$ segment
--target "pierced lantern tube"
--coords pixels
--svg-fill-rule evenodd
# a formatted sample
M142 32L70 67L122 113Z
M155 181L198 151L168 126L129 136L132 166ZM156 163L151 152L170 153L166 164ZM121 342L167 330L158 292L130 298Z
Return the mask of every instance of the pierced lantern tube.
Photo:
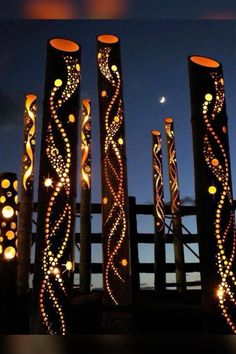
M65 334L69 331L68 316L68 305L71 297L73 282L73 269L75 213L77 170L78 113L80 78L80 48L78 44L70 40L57 38L49 41L47 51L45 90L42 135L40 164L37 233L34 282L34 289L37 314L35 314L33 325L33 333Z
M103 271L104 283L104 303L108 305L126 305L130 304L131 298L130 258L130 250L128 220L128 201L127 178L126 156L125 141L125 130L122 91L121 67L120 58L120 42L118 37L113 35L100 35L97 39L98 88L99 96L100 124L101 147L102 187L102 206L103 240L103 259L104 267Z
M165 267L165 243L164 239L165 233L165 225L164 202L163 173L162 160L162 142L161 133L157 130L152 130L152 149L153 171L153 181L154 203L154 219L155 225L154 229L155 233L154 249L155 259L155 290L162 293L165 289L166 278Z
M201 56L191 56L188 59L189 69L192 117L193 143L194 152L195 184L198 228L199 236L199 248L201 264L202 292L203 305L208 316L208 322L209 330L215 332L229 330L236 334L236 238L231 179L227 121L223 73L221 63L213 59Z
M82 109L81 132L81 187L80 210L80 292L85 294L90 292L91 274L91 103L89 99L84 99L82 102Z
M19 295L27 294L29 287L30 257L31 251L32 216L33 212L33 186L35 162L34 157L36 129L36 96L31 94L26 96L25 102L24 121L23 157L22 160L21 193L18 222L18 256L17 279L17 290Z
M179 188L178 175L176 154L175 143L175 138L173 122L173 118L165 118L165 127L167 144L168 156L169 179L171 202L171 212L173 216L172 222L173 230L173 234L174 252L175 258L176 272L177 292L184 292L186 289L186 279L185 270L184 251L182 239L182 226L180 206L180 201Z
M17 177L15 173L1 173L0 176L0 285L1 295L12 294L16 293L17 260L17 230L18 196L17 192L18 184Z

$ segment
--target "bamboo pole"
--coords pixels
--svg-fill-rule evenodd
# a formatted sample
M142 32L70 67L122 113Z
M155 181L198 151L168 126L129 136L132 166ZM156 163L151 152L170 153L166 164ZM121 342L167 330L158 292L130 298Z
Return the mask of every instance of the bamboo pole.
M112 305L124 306L131 304L131 282L130 251L128 204L127 171L126 163L125 130L123 104L121 68L120 57L120 41L118 37L113 35L100 35L97 39L98 88L99 96L101 151L102 189L103 256L104 302L107 305Z
M176 269L176 273L177 291L181 293L186 291L186 276L185 272L184 249L182 239L182 224L180 210L180 204L179 187L177 165L175 144L175 140L173 122L173 118L166 118L165 121L166 138L167 142L168 157L169 177L169 181L171 200L171 212L173 216L172 222L174 239L173 238L175 261Z
M162 144L161 133L156 130L152 130L152 150L153 172L153 184L154 206L154 257L155 279L155 291L159 293L163 293L165 291L166 281L165 264L166 260L165 247L165 225L164 202L163 173L162 162Z
M46 72L42 136L40 162L38 210L34 282L34 309L32 324L32 332L36 334L43 333L64 335L70 331L69 315L68 308L72 294L74 259L74 235L77 171L78 112L80 79L80 48L78 44L68 39L55 38L49 41L47 49Z
M82 109L81 132L81 188L80 211L80 290L81 294L87 294L90 292L91 280L91 105L90 100L86 99L82 101Z
M18 228L17 232L18 236L18 255L17 278L17 291L18 295L27 295L29 288L29 276L31 253L31 240L32 226L33 204L33 190L34 168L35 164L34 157L35 137L36 131L36 95L27 95L25 101L24 124L23 154L22 163L21 186L21 195L18 219Z
M204 311L207 316L207 331L214 333L236 333L236 307L235 303L236 293L235 273L236 259L235 253L236 247L236 236L233 204L229 149L226 107L222 66L218 61L202 56L190 56L188 59L190 84L194 159L197 218L199 237L199 249L201 265L202 297Z

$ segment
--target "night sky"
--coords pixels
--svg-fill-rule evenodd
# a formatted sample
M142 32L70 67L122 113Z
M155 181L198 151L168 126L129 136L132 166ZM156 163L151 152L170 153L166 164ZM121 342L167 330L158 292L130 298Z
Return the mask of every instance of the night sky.
M194 184L190 100L188 76L187 56L193 54L208 56L222 62L225 81L226 101L229 120L229 133L234 193L236 193L236 161L234 152L236 148L235 100L236 92L236 25L235 21L151 20L87 21L83 20L65 21L41 21L1 20L0 41L1 45L0 60L0 139L1 143L0 154L0 171L11 171L20 174L23 131L23 108L25 94L36 93L38 97L38 124L36 153L37 159L36 177L38 169L40 136L44 87L46 48L48 39L55 37L62 37L77 41L81 46L82 59L81 98L92 98L92 202L100 202L100 156L98 116L96 58L96 36L101 33L113 33L120 37L121 43L124 90L124 102L126 125L126 136L128 167L129 195L136 197L138 203L152 203L151 129L159 129L163 134L164 159L166 152L164 129L164 118L171 116L175 121L177 158L179 173L181 198L183 202L194 203ZM153 222L151 217L139 218L139 232L153 232ZM165 190L165 201L169 202L168 179L166 158L164 164ZM141 259L152 261L153 257L151 248L146 248ZM98 223L94 217L94 232L99 232ZM168 99L164 105L159 102L161 95ZM194 230L193 222L187 219L188 226ZM35 201L37 197L37 181L35 187Z

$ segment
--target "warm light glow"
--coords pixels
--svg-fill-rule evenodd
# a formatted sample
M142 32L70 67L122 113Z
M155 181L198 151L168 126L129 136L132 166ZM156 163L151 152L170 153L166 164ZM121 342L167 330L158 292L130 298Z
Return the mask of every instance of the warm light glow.
M18 191L18 182L16 179L13 183L13 188L14 186L15 191Z
M16 250L12 247L11 246L7 247L4 251L4 256L6 259L10 259L9 260L14 258L16 254Z
M11 240L15 238L15 233L12 231L10 230L6 232L6 237L9 239L7 240Z
M219 164L219 160L217 159L212 159L211 163L213 165L211 166L217 167Z
M124 142L122 138L119 138L118 141L119 144L122 145L124 144Z
M118 42L119 40L119 38L118 37L113 35L103 34L104 35L99 35L97 38L99 42L107 44L113 44Z
M56 275L60 273L60 272L59 268L54 268L53 271L54 274Z
M1 196L0 198L0 202L3 203L5 203L6 199L6 197L5 196Z
M118 70L116 65L112 65L112 67L111 68L113 72L116 72Z
M173 122L173 119L169 117L165 119L165 122L169 124Z
M69 121L72 123L76 122L75 121L75 116L72 114L70 114L69 117Z
M208 188L208 192L213 195L217 192L217 190L215 186L211 186Z
M78 44L77 43L70 40L64 39L53 39L50 41L50 45L56 49L61 51L68 52L75 52L79 50L80 48Z
M62 80L60 79L56 79L54 83L54 84L56 87L60 87L62 84Z
M69 272L70 271L73 269L73 263L71 261L67 261L66 264L66 268Z
M107 92L105 90L101 92L101 97L106 97L107 96Z
M52 179L50 178L46 178L44 182L45 187L51 187L53 183Z
M103 199L103 203L105 206L108 202L108 200L105 196Z
M202 56L191 56L191 61L199 65L211 68L216 68L220 66L220 63L210 58Z
M160 131L156 130L152 130L152 135L156 136L160 136L161 135Z
M4 179L3 181L2 179L1 186L1 187L5 189L8 188L9 188L10 185L10 181L8 179Z
M222 288L221 288L217 291L217 295L220 299L223 298L224 294L224 292Z
M208 93L208 94L205 95L205 96L206 101L210 101L208 102L212 101L213 97L212 95Z
M125 267L129 264L128 263L127 259L122 259L121 263L123 267Z
M2 209L2 213L3 217L7 219L12 217L14 215L14 211L12 207L10 206L6 206Z

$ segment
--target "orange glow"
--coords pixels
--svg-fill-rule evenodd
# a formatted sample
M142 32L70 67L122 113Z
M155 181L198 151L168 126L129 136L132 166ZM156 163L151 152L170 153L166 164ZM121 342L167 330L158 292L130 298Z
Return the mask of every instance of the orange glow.
M1 186L1 187L5 189L9 187L10 185L10 181L8 179L4 179L3 181L2 179Z
M173 119L169 117L165 119L165 122L168 123L173 123Z
M26 18L35 19L71 19L78 18L78 9L72 0L25 0L23 10L23 14Z
M88 15L93 18L108 19L112 19L124 17L127 13L127 0L86 0Z
M156 130L152 130L152 135L156 136L160 136L161 135L160 131Z
M80 48L80 46L75 42L67 39L63 39L58 38L50 40L50 45L56 49L61 51L68 52L75 52L79 50Z
M105 206L108 202L108 200L105 196L103 199L103 203Z
M191 61L199 65L211 68L216 68L220 66L220 63L215 60L212 59L207 57L201 56L191 56Z
M213 159L211 162L211 164L215 167L216 167L220 164L219 163L218 159Z
M118 42L119 40L120 39L116 36L107 34L102 34L104 35L99 35L97 39L98 39L99 42L107 44L113 44Z
M129 264L128 263L127 259L122 259L121 263L123 267L125 267Z

